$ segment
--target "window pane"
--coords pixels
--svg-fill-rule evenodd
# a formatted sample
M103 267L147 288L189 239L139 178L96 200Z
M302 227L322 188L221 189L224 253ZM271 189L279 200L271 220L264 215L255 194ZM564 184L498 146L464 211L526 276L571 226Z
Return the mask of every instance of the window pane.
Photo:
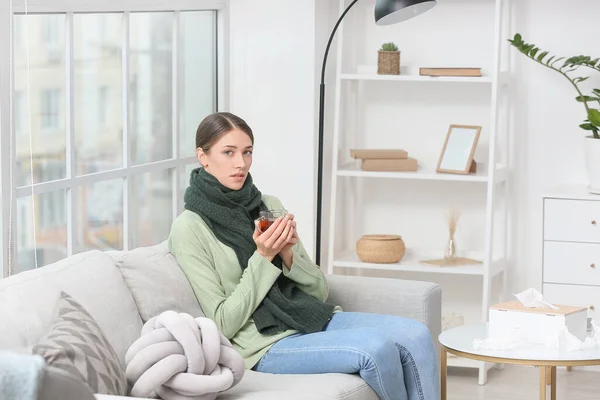
M35 212L32 212L32 206L31 196L18 198L16 203L17 213L17 222L16 227L18 259L18 263L15 273L35 268L32 221L35 217L36 225L36 235L38 268L67 257L66 194L66 190L58 190L35 196Z
M167 239L171 228L172 221L173 189L172 170L166 170L157 172L138 175L132 177L132 199L135 199L135 205L132 217L133 222L132 225L133 245L134 247L155 245Z
M182 76L180 111L180 153L184 156L193 155L195 151L195 135L197 127L204 117L216 111L215 97L216 61L215 13L211 11L204 11L200 12L181 12L181 56L182 64L180 68Z
M189 187L190 175L193 169L199 167L199 163L194 164L189 164L185 166L182 173L180 173L179 189L180 191L180 199L179 210L183 209L185 204L184 201L185 190Z
M15 178L17 187L27 185L31 182L29 116L31 120L33 162L33 183L43 182L52 179L61 179L65 177L66 167L59 168L60 175L42 173L45 166L59 164L66 165L66 68L65 23L66 19L64 14L46 14L44 15L15 15L15 32L20 32L14 39L14 76L15 82L14 105L14 118L16 139L15 148ZM25 38L26 33L29 40L29 77L27 65L27 50Z
M172 83L173 13L131 13L130 18L130 99L131 159L133 164L140 164L172 158Z
M75 14L74 20L74 125L76 174L81 175L118 168L123 165L122 64L122 14Z
M180 189L182 193L183 194L189 185L190 177L192 170L199 167L199 166L198 162L194 164L189 164L184 167L184 171L180 175Z
M123 250L123 179L117 179L108 181L99 182L81 187L77 191L76 225L78 230L77 235L75 252L80 252L92 249L113 250Z
M15 132L16 137L19 138L26 135L27 123L25 96L25 90L19 90L15 92L13 98L13 121Z

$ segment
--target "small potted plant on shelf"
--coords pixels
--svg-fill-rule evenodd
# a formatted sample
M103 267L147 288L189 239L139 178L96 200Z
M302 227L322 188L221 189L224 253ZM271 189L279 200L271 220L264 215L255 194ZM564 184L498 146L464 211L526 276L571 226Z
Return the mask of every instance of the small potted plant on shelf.
M549 56L549 51L543 51L534 44L527 43L523 40L521 35L517 33L513 39L509 39L510 44L534 61L558 73L570 81L577 93L575 100L581 103L585 110L586 119L578 126L591 134L584 137L585 143L584 147L586 166L589 183L589 193L600 194L600 108L600 89L591 89L590 93L584 95L580 84L587 80L590 76L579 76L573 77L572 74L582 68L600 72L600 58L593 59L588 56L580 55L567 58L563 57Z
M378 52L378 74L387 75L400 75L400 53L396 44L392 42L388 42L383 44L381 48Z

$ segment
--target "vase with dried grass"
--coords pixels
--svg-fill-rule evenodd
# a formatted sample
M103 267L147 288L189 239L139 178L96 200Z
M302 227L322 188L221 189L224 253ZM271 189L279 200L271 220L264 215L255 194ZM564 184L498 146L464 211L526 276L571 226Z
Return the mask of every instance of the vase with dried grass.
M456 254L455 233L459 218L459 214L456 210L451 210L448 220L449 236L447 244L445 250L444 255L444 259L449 260L453 260L456 258Z

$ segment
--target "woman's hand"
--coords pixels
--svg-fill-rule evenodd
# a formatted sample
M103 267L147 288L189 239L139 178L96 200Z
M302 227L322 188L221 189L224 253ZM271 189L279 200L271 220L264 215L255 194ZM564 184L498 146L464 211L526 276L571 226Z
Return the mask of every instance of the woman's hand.
M293 239L295 232L295 223L293 220L293 215L289 214L282 218L276 219L270 227L266 231L261 233L258 225L258 221L255 221L255 229L253 235L253 239L257 246L257 252L270 261Z
M293 227L293 236L281 250L279 254L280 254L282 258L284 263L288 269L291 269L293 262L293 256L292 247L299 242L299 238L297 234L296 221L293 220L294 216L293 214L287 214L292 221Z

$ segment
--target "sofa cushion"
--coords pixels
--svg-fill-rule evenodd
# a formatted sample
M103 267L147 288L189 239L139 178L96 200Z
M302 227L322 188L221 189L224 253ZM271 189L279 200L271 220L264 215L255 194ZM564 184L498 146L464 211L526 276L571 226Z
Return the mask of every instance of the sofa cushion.
M54 321L45 337L37 344L33 348L32 352L43 357L49 365L62 369L85 382L93 393L99 393L117 395L127 395L127 382L124 369L121 365L117 355L100 328L89 313L73 298L63 291L56 305Z
M54 306L62 290L69 293L89 312L105 334L107 339L116 351L123 366L125 353L131 344L140 336L142 324L135 302L112 258L103 252L95 250L77 254L53 264L42 267L36 270L26 271L0 281L0 348L29 351L47 331L53 319Z
M37 400L93 400L95 399L94 395L86 385L71 375L59 369L49 366L44 369L43 384Z
M219 400L258 399L281 399L292 400L309 399L313 400L322 399L367 400L378 400L378 396L358 374L351 374L332 373L324 374L273 374L257 372L252 370L247 370L243 379L238 385L227 391L223 392L219 395Z
M192 315L195 318L204 316L189 282L177 263L174 257L169 251L167 242L165 241L158 245L149 247L141 247L130 251L114 252L107 253L113 258L136 302L143 323L165 311L171 310Z

